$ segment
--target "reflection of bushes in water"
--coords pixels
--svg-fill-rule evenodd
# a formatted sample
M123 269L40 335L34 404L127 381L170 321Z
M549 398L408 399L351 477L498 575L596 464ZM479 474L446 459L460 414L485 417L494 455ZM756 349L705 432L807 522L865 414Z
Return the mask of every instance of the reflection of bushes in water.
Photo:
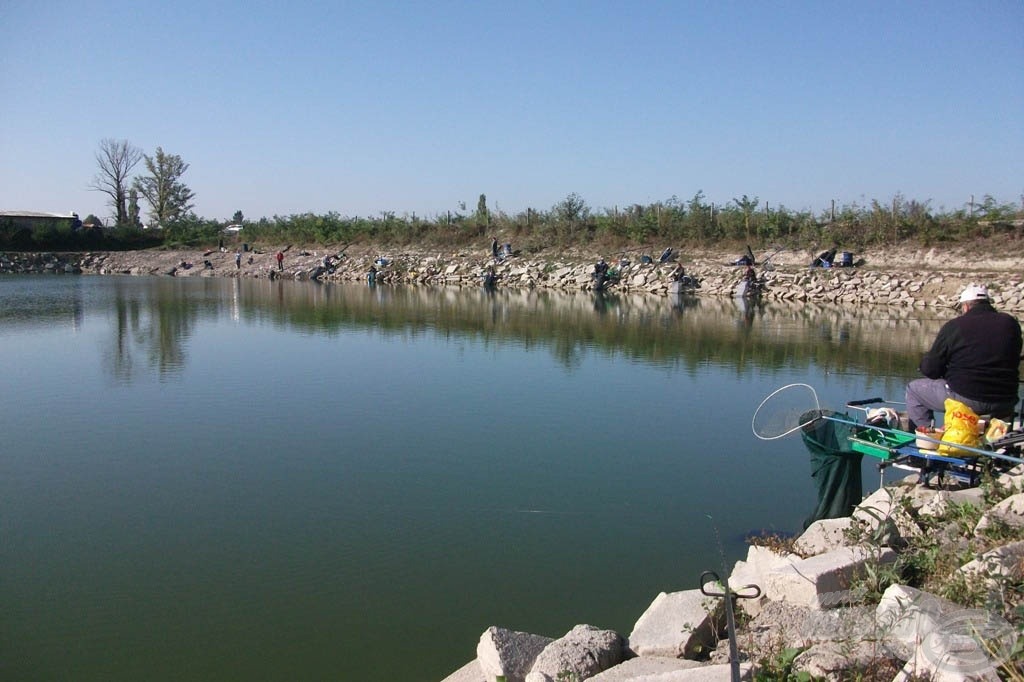
M604 296L598 312L594 295L570 294L548 291L499 290L485 297L475 289L395 286L371 289L352 285L311 286L300 283L279 283L285 287L285 303L277 310L283 323L332 334L346 327L370 327L387 332L457 334L492 342L547 346L563 365L576 366L587 349L649 363L681 366L694 370L707 363L734 368L739 373L815 366L828 373L908 377L914 375L920 357L942 320L921 319L912 312L873 308L844 309L827 306L763 304L750 311L731 299L697 299L688 307L670 298L621 295ZM247 300L255 310L276 303L276 298L265 299L256 282Z
M932 338L943 320L918 319L909 313L870 309L847 310L801 305L765 304L749 309L730 299L695 299L686 307L671 299L646 296L614 295L602 298L603 312L596 312L594 295L532 290L500 290L486 293L481 289L335 284L282 281L204 278L200 280L164 278L126 300L119 294L118 367L131 367L129 338L142 343L149 365L171 372L187 363L183 344L201 317L230 314L331 337L353 329L406 338L424 336L474 340L487 345L509 344L527 349L547 349L563 367L578 368L589 352L622 357L635 362L682 369L693 375L708 365L732 369L738 375L816 368L824 374L870 374L879 378L913 376L926 339Z

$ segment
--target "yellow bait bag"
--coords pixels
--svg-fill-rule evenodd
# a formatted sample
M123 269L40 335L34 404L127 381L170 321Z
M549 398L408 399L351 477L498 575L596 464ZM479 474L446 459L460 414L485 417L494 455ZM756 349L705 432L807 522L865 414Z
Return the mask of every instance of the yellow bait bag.
M979 417L973 410L961 402L947 397L945 401L945 429L942 439L942 443L938 448L939 454L947 456L969 456L973 454L954 445L964 445L972 447L980 447L982 440L979 431Z

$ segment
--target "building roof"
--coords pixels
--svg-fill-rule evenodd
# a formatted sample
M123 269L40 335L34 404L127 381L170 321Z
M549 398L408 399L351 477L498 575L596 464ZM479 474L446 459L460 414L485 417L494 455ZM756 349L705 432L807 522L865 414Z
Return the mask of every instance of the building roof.
M60 218L64 219L73 218L78 215L73 212L66 214L61 214L33 211L8 211L0 210L0 218L6 217L7 218L21 217L26 218Z

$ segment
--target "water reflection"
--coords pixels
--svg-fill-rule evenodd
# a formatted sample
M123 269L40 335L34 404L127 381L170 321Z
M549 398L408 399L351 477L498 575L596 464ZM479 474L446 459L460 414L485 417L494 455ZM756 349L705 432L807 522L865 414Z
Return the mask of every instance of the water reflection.
M348 330L373 329L384 335L435 333L479 339L492 343L546 348L567 367L575 367L584 351L620 355L642 362L694 368L704 363L731 366L737 373L814 365L829 373L866 373L883 376L913 375L920 355L945 318L912 309L793 304L737 299L718 299L689 294L667 298L613 293L568 293L534 290L337 285L270 280L139 278L54 278L53 284L34 280L4 281L6 305L0 310L0 324L35 325L64 320L79 329L87 315L109 315L100 290L109 289L115 318L107 356L108 371L119 380L128 380L139 367L155 368L162 377L180 371L187 361L187 342L201 319L226 318L238 323L262 322L305 333L336 335Z

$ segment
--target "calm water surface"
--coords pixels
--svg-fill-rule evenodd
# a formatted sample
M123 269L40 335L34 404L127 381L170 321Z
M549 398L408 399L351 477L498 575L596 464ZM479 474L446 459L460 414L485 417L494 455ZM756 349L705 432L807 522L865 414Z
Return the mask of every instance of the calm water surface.
M490 624L558 637L579 622L628 632L658 592L695 588L703 569L724 571L745 554L743 538L755 528L795 532L815 502L807 456L798 437L763 443L750 433L751 415L762 398L778 386L802 380L815 386L825 407L876 394L896 398L943 319L897 310L755 306L715 299L686 300L524 292L340 286L260 281L53 276L0 278L0 349L5 360L0 398L0 680L438 680L473 658L478 637ZM879 476L865 464L865 485L873 489Z

